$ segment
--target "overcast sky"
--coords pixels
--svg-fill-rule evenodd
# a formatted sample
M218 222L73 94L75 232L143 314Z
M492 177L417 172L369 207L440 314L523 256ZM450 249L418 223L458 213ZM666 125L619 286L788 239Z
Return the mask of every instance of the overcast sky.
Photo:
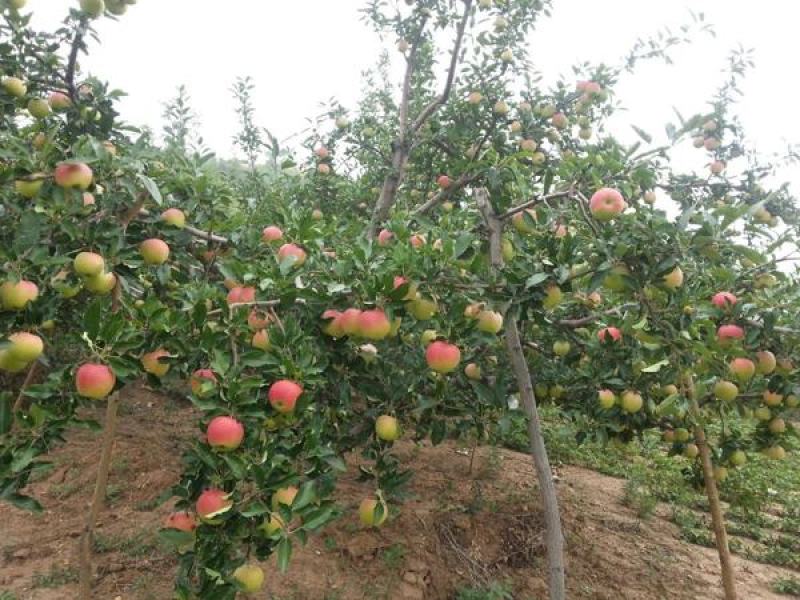
M163 105L181 82L189 88L207 145L224 157L232 154L231 138L237 127L230 87L237 75L252 75L257 87L255 97L258 123L283 138L304 128L306 117L318 114L320 102L333 96L352 107L361 92L360 73L374 64L382 43L359 19L365 0L139 0L118 23L105 18L97 24L103 43L82 61L83 67L130 94L120 105L126 121L160 130ZM690 21L689 9L704 12L717 31L718 38L698 37L696 44L675 53L675 66L644 64L636 77L628 77L616 90L628 110L614 125L628 135L627 121L659 135L666 121L673 120L673 105L686 115L699 111L720 83L729 51L740 44L755 51L756 66L744 83L745 96L737 109L751 138L763 153L781 152L791 142L800 142L800 120L797 107L800 87L793 41L800 19L800 3L793 0L603 0L554 0L554 17L541 21L529 44L533 61L550 82L580 59L616 63L640 36L648 36L665 26L677 27ZM28 5L35 14L34 26L52 28L78 0L29 0ZM786 171L784 179L792 180L795 192L800 194L800 174Z

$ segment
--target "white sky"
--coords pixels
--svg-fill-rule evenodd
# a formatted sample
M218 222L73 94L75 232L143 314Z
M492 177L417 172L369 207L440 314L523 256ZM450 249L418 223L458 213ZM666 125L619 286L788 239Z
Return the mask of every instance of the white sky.
M319 102L335 96L346 106L353 106L361 91L360 72L373 65L381 47L378 38L359 19L364 0L139 0L118 23L104 18L97 25L103 42L83 63L83 67L130 94L121 104L124 119L160 131L163 102L173 95L178 84L186 84L201 122L201 133L209 147L225 157L232 154L231 138L237 127L230 87L237 75L252 75L256 84L257 121L282 138L305 128L305 118L319 113ZM674 67L645 63L635 77L626 79L616 90L629 112L618 123L626 137L629 130L623 121L632 122L659 136L666 121L673 120L673 105L687 116L705 108L703 104L720 84L728 52L738 44L755 49L756 66L744 83L745 96L737 109L750 136L762 153L781 152L789 142L800 142L800 119L796 118L800 88L792 43L800 17L800 2L793 0L603 0L555 0L554 18L542 20L531 40L532 59L550 82L576 62L586 59L616 63L640 36L647 37L664 26L676 27L690 21L688 10L703 11L718 33L717 39L699 38L695 44L676 53ZM28 6L35 13L34 26L52 28L78 0L29 0ZM792 181L795 192L800 194L800 168L781 178ZM694 168L703 168L699 153Z

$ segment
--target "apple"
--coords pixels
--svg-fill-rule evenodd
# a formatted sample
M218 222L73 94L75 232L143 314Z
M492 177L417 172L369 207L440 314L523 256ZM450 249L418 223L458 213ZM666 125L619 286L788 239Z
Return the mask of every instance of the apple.
M15 181L15 191L25 198L30 199L36 196L44 184L44 179L19 179Z
M736 305L737 301L737 297L733 294L724 290L723 292L719 292L714 295L711 300L712 304L718 308L725 310L731 308Z
M359 336L367 339L377 341L385 338L389 335L391 328L391 324L385 313L382 309L363 310L358 316L357 328Z
M738 387L732 382L724 380L719 380L714 386L714 393L717 398L722 401L729 402L735 400L739 393Z
M542 306L547 310L553 310L560 304L563 298L563 293L559 286L551 284L545 289L545 296L542 301Z
M283 233L281 229L276 226L272 225L263 229L262 234L262 241L269 243L282 239Z
M226 416L219 416L212 419L208 425L206 432L206 439L211 447L220 450L234 450L240 446L244 437L244 427L239 421L232 417Z
M709 151L713 151L720 147L721 143L719 139L712 137L703 138L702 145L705 149Z
M85 207L94 206L96 202L94 195L88 192L84 192L82 198L84 208Z
M667 442L668 443L673 443L675 440L675 434L674 430L670 429L669 429L665 431L664 432L662 436L663 441Z
M513 244L509 238L503 238L502 243L502 254L504 262L510 262L514 259L515 253L515 249Z
M718 339L722 344L726 344L733 340L740 340L744 338L745 333L742 327L735 325L727 324L729 325L723 325L718 328L717 335Z
M500 313L493 311L488 311L484 310L477 316L477 329L485 333L496 334L502 329L503 323L503 317Z
M449 188L452 182L448 175L440 175L437 179L437 184L439 188L443 190Z
M729 458L730 464L734 466L740 466L744 465L747 461L746 453L741 450L736 450L732 452Z
M476 319L483 309L484 305L481 303L470 303L464 310L464 314L465 318Z
M76 162L62 162L57 165L54 174L55 183L60 187L66 189L76 188L82 191L87 190L92 183L93 179L93 173L90 167L84 163Z
M671 290L675 290L682 286L684 281L684 275L680 267L676 266L670 273L666 274L663 278L664 286Z
M29 363L37 359L43 352L44 348L44 344L41 338L34 334L26 332L19 332L8 336L11 345L8 351L10 357L15 360L24 363Z
M783 402L784 398L782 394L768 390L765 390L762 395L763 400L766 405L770 407L776 407L780 406Z
M350 126L350 122L346 117L340 116L342 117L338 117L335 121L335 124L338 129L345 129Z
M699 449L697 445L693 443L689 443L685 445L684 454L685 457L691 459L696 459L699 454Z
M279 488L273 495L271 501L272 508L277 511L281 505L291 507L298 492L298 488L293 486L289 486L284 488Z
M535 140L531 139L522 139L519 144L522 151L529 152L535 152L538 146L538 144Z
M674 395L678 395L679 391L676 385L672 384L664 385L661 390L664 396L667 397Z
M354 308L350 308L341 313L337 320L338 324L344 335L357 337L356 336L360 335L360 320L361 310Z
M186 220L185 215L179 208L169 208L161 213L161 220L167 224L179 228L184 228Z
M142 242L139 247L139 251L146 265L159 265L163 264L168 260L170 251L169 247L163 240L152 238Z
M768 428L771 433L776 434L783 434L786 430L786 424L783 418L773 418L768 424Z
M331 166L326 163L322 163L317 166L317 172L321 174L322 175L326 175L330 174L331 170Z
M263 570L258 565L242 565L235 569L233 573L233 577L237 582L244 593L251 594L256 593L262 589L265 577Z
M365 526L374 527L380 527L385 521L388 516L388 508L383 500L380 501L380 508L381 506L380 516L377 515L377 507L379 506L379 502L374 498L366 498L361 503L359 507L359 516L360 520Z
M494 27L495 31L500 32L504 31L508 26L508 20L502 16L498 16L494 22Z
M606 389L598 391L598 401L601 407L602 408L607 410L612 408L615 404L617 399L615 394L611 390Z
M554 385L549 388L549 394L552 399L556 400L560 399L563 395L565 391L562 385Z
M266 328L270 324L271 320L270 316L266 313L254 307L249 314L247 320L248 326L251 330L255 331Z
M473 91L469 93L467 98L467 102L473 105L480 104L483 98L482 94L477 91Z
M502 100L498 100L495 104L493 108L494 113L500 116L504 116L508 114L509 110L510 110L508 104Z
M73 261L73 267L76 273L82 276L91 277L96 276L104 272L105 268L105 263L103 257L98 254L91 252L79 252Z
M679 428L675 430L675 438L677 442L683 443L689 440L690 435L688 430L684 428Z
M382 229L378 235L378 245L383 247L388 246L391 242L394 236L392 232L387 229Z
M438 310L438 306L435 301L423 298L417 298L407 303L406 308L413 317L418 320L423 321L431 319Z
M512 134L514 134L518 133L522 130L522 126L523 127L521 122L517 120L516 120L511 123L510 128Z
M427 347L425 356L428 366L433 370L440 373L449 373L453 371L457 368L461 358L461 352L457 346L443 341L435 341Z
M749 381L755 373L755 364L750 359L744 358L736 358L730 362L729 368L731 373L742 383Z
M278 514L272 513L269 518L264 520L264 521L260 527L264 532L267 536L271 536L285 527L285 524L283 520Z
M225 492L216 488L211 488L203 491L197 499L195 507L196 512L202 521L211 524L216 524L219 522L215 518L225 513L231 509L233 503Z
M631 275L629 268L624 264L621 263L614 266L604 278L603 281L603 286L613 292L623 292L626 288L626 280L625 278Z
M618 328L614 327L607 327L598 331L598 338L602 344L603 343L611 341L614 342L619 342L622 337L622 333Z
M769 351L760 351L756 353L757 361L756 365L757 373L762 374L769 374L776 370L777 363L775 355Z
M513 62L514 57L512 52L511 49L505 49L500 55L501 60L505 63L509 63Z
M788 394L785 399L785 403L788 408L797 408L800 404L800 400L797 396L793 394Z
M324 311L321 317L323 321L322 330L326 335L337 338L345 335L342 327L341 318L342 313L333 309L329 309Z
M96 276L86 277L84 280L84 284L87 290L98 295L103 295L111 292L117 284L117 279L114 273L102 273Z
M567 127L569 123L568 119L564 113L558 112L553 114L551 118L551 124L558 129L563 129Z
M186 511L172 512L166 519L164 523L164 528L169 529L173 529L190 533L196 529L197 525L196 521L192 515Z
M266 351L270 349L271 345L268 333L266 329L260 329L253 334L251 341L251 346L258 349Z
M724 171L725 167L725 163L720 160L716 160L711 163L709 168L712 174L718 176Z
M51 114L52 110L46 100L39 98L33 98L27 103L27 108L30 115L36 119L43 119Z
M295 267L300 267L306 262L306 252L301 248L294 244L288 243L281 246L278 251L277 255L279 263L283 263L285 262Z
M649 191L646 191L643 197L644 202L649 205L654 205L656 201L657 197L655 192L651 190L647 190Z
M109 395L115 386L116 381L116 377L112 369L106 365L93 363L87 363L80 366L77 370L75 376L75 383L78 394L84 397L97 400L102 399Z
M161 358L169 356L169 352L163 348L160 348L151 352L144 354L141 359L141 363L145 371L160 378L167 374L170 368L170 364L160 362Z
M93 18L100 17L104 13L105 9L105 4L103 0L80 0L80 6L81 10L89 16Z
M778 445L774 445L764 450L764 454L769 458L775 460L781 460L785 459L786 455L786 451L782 446Z
M535 210L531 209L527 209L513 215L511 219L513 227L520 233L525 234L530 234L535 233L538 216Z
M768 407L764 406L760 406L753 411L753 416L760 421L769 421L772 417L772 413Z
M72 102L68 95L61 92L52 92L48 98L48 102L51 108L56 111L67 110L72 104Z
M569 342L565 340L561 340L554 342L552 347L554 355L561 357L565 356L570 352L571 346Z
M481 379L482 374L480 366L473 362L466 365L464 370L465 374L468 379L477 381Z
M238 286L232 288L227 295L226 300L228 305L231 306L237 304L245 304L255 302L256 290L254 287L244 286L240 287Z
M411 246L417 249L421 248L425 245L427 241L425 236L421 234L413 234L409 239Z
M438 331L431 329L427 329L421 334L420 338L421 344L422 342L423 347L426 347L437 339L438 335Z
M7 281L0 286L0 301L5 309L10 310L21 310L25 308L29 302L35 301L38 296L38 287L32 282L25 280L21 280L17 282L11 282Z
M621 406L623 410L628 413L635 413L641 410L643 406L643 400L641 395L631 390L624 392L621 398Z
M210 369L199 369L194 371L190 378L190 386L192 393L199 397L203 397L211 392L211 387L215 387L217 383L217 379L215 373Z
M282 414L287 414L293 412L298 398L303 392L302 387L296 382L289 380L279 380L271 385L268 392L268 399L273 408L278 412Z
M24 81L16 77L4 77L0 82L5 92L14 97L21 98L27 93L27 86Z
M607 222L613 219L624 211L626 204L622 195L618 190L610 188L602 188L593 194L590 200L590 209L595 219L601 222Z
M395 417L387 415L381 415L376 419L375 430L377 438L383 441L392 442L396 441L400 436L400 429L398 421Z
M319 209L313 209L311 215L312 220L317 221L321 220L324 216L321 210Z

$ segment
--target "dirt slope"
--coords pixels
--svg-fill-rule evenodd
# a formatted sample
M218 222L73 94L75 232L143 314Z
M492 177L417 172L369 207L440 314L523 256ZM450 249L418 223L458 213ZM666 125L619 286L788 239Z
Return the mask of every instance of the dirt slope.
M383 529L369 532L359 527L354 509L370 489L355 480L355 468L342 482L338 498L347 515L295 554L289 573L282 576L268 563L268 592L257 597L286 600L451 599L459 587L494 581L509 582L517 600L545 598L541 516L529 458L514 452L480 449L473 474L468 474L469 457L453 445L419 447L404 441L398 451L415 470L410 499ZM715 551L679 542L676 528L659 516L643 522L622 503L622 482L581 468L565 467L557 472L568 548L569 598L614 600L721 599ZM195 434L192 409L138 388L126 395L111 481L111 500L98 531L98 580L96 598L130 600L168 600L175 563L154 534L170 506L153 507L155 497L180 473L181 442ZM83 430L70 433L68 445L53 452L54 469L29 489L45 505L45 512L37 517L0 504L0 591L13 592L15 600L54 600L75 597L75 550L93 480L99 435ZM792 572L736 558L743 600L786 598L769 592L770 581Z

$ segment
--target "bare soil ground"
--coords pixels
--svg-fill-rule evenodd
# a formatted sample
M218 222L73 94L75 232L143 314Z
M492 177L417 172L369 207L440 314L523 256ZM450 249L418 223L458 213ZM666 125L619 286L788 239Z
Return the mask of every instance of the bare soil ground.
M469 456L450 443L433 448L402 441L397 450L416 472L410 487L410 498L381 530L364 530L357 522L356 505L370 490L356 479L356 468L343 478L338 495L346 515L295 553L288 574L281 575L267 563L267 591L258 598L304 600L453 599L461 586L476 586L492 581L509 583L515 599L530 600L546 598L542 521L530 458L523 454L480 447L474 471L469 475ZM623 482L585 469L564 466L557 474L568 552L569 598L615 600L722 599L715 551L681 542L663 510L646 522L622 504ZM95 562L97 570L96 598L106 600L169 600L175 565L174 557L159 543L156 532L171 506L154 506L158 494L179 477L181 446L196 433L192 408L138 387L125 395L109 490L111 499L98 527ZM46 511L36 516L0 504L0 598L19 600L60 600L76 597L76 549L94 479L101 434L77 429L68 435L68 443L52 453L54 468L27 490L41 501ZM769 584L778 577L797 576L795 572L735 558L741 599L750 600L786 598L769 592Z

